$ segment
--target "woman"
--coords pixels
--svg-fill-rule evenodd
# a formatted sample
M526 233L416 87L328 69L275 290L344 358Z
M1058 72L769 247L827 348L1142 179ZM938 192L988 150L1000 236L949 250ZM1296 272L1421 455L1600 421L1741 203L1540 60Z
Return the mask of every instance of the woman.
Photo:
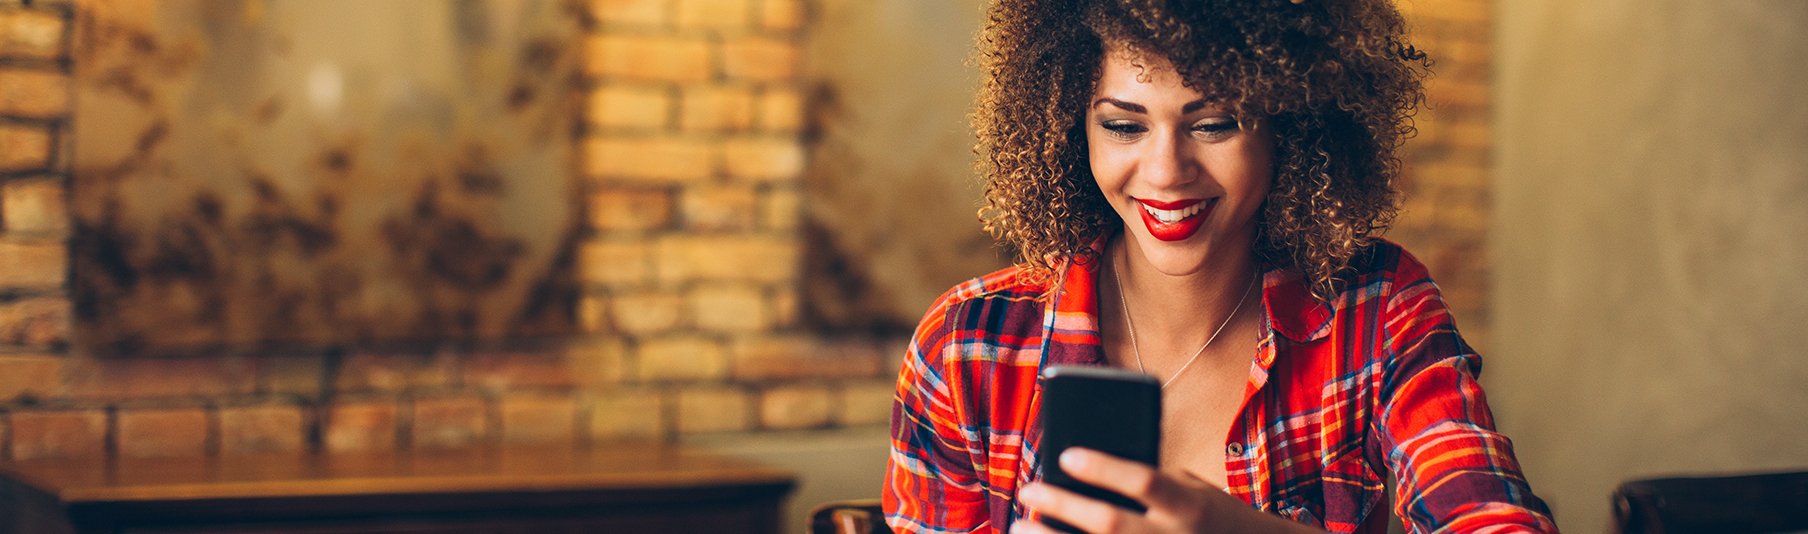
M955 287L936 302L918 329L900 378L884 499L889 523L899 532L1052 532L1040 519L1051 516L1091 532L1383 532L1385 479L1396 478L1396 509L1414 531L1556 532L1547 509L1524 482L1507 439L1496 432L1477 381L1481 361L1461 339L1423 266L1398 246L1376 237L1395 212L1396 147L1411 129L1410 113L1421 100L1425 57L1405 43L1402 18L1383 0L996 0L983 39L986 76L976 117L989 183L982 221L1023 253L1024 263ZM1138 514L1037 482L1038 370L1053 364L1114 366L1150 373L1164 384L1161 470L1077 448L1061 455L1060 466L1075 477L1139 500L1149 511Z

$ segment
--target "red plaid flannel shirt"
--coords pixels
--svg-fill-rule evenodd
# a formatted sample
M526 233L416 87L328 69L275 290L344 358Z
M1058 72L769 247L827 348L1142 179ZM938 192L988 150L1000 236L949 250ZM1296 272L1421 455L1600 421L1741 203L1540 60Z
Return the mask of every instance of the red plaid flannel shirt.
M1383 499L1388 472L1396 476L1395 510L1413 532L1557 532L1546 505L1529 491L1507 438L1496 432L1479 382L1480 358L1463 342L1424 266L1392 242L1379 241L1352 261L1352 280L1329 306L1314 299L1297 270L1268 268L1264 275L1262 334L1244 393L1245 401L1224 448L1229 493L1258 509L1335 532L1374 531L1385 523L1364 521ZM1095 265L1063 267L1053 281L1033 284L1012 267L957 286L936 301L917 330L900 375L892 419L892 449L883 495L888 524L897 532L1001 532L1028 511L1016 501L1017 489L1041 476L1037 469L1039 370L1046 365L1107 365L1098 331Z

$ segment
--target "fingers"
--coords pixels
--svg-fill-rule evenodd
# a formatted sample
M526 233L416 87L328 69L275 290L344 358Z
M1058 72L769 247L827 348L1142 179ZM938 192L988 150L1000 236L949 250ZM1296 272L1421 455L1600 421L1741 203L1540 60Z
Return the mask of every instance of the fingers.
M1061 520L1084 531L1097 534L1111 534L1129 531L1126 526L1141 518L1139 514L1053 486L1038 482L1027 485L1018 494L1024 504L1046 516ZM1041 524L1026 521L1018 523L1026 526L1022 528L1013 525L1012 533L1060 534L1053 529Z
M1032 520L1024 519L1013 522L1009 529L1009 534L1066 534L1044 524Z
M1063 452L1059 459L1061 469L1076 479L1123 495L1139 502L1150 508L1171 508L1184 503L1185 491L1176 482L1147 465L1113 456L1093 450L1077 447L1070 447Z

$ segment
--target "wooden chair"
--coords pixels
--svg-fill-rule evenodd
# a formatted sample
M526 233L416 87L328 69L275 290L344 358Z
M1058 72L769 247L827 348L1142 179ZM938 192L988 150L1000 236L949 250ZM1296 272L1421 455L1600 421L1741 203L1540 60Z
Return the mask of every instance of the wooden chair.
M1673 478L1634 480L1621 484L1613 494L1615 528L1620 534L1686 534L1691 533L1752 534L1808 531L1808 472L1795 472L1721 477Z
M880 499L863 499L831 502L817 506L810 514L810 534L893 534L885 522Z

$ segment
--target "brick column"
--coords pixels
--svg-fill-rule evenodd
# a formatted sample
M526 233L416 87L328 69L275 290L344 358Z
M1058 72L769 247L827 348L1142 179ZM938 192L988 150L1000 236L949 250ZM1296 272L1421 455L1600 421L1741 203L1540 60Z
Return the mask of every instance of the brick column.
M587 39L587 74L592 83L583 152L593 239L585 245L581 262L588 291L578 310L583 327L622 352L624 384L598 392L591 433L600 439L656 429L678 433L809 427L874 420L875 415L837 410L871 389L889 389L877 347L869 342L828 342L794 331L798 313L800 179L806 154L798 132L802 120L801 69L805 5L799 0L597 0L591 3L594 23Z
M70 304L67 288L67 238L69 230L65 191L68 180L69 47L70 9L66 4L26 6L13 1L0 2L0 402L23 398L41 398L61 395L70 325ZM11 438L0 445L0 457L20 458L99 455L105 451L106 411L54 405L33 409L13 409L0 416L0 435Z
M1434 76L1428 82L1428 104L1416 118L1419 135L1408 142L1403 152L1405 167L1401 186L1407 197L1404 208L1389 237L1403 244L1429 267L1466 340L1484 354L1489 344L1488 265L1487 231L1492 210L1491 187L1493 172L1491 125L1491 0L1417 0L1399 4L1410 22L1413 42L1432 57Z

